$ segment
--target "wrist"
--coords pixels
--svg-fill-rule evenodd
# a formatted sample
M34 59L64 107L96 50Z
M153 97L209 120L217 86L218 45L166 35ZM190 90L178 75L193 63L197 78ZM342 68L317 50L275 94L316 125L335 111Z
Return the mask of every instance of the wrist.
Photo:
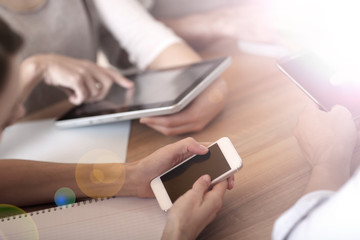
M340 169L336 163L336 165L328 164L319 164L312 168L311 176L306 188L305 189L304 193L307 193L319 190L326 190L337 191L341 187L349 180L350 176L350 169L347 167L340 167Z
M318 167L318 166L327 168L332 169L350 169L353 150L349 148L338 147L334 148L328 148L331 150L322 153L317 156L314 158L319 160L315 162L315 163L313 167Z
M321 172L330 177L340 175L345 177L348 178L350 177L350 166L346 164L332 163L318 163L320 164L316 164L312 169L312 172Z
M43 80L46 67L45 65L47 61L43 61L44 56L42 55L35 55L24 60L21 65L20 73L20 77L23 88L27 91L32 91L32 90L39 82Z
M136 174L137 170L137 164L135 163L128 163L130 164L125 164L125 172L126 176L125 177L125 181L123 186L119 192L118 192L117 196L137 196L137 187L138 187Z
M185 233L182 233L178 225L177 227L176 224L170 224L168 219L168 221L166 223L161 239L162 240L190 240L190 238L187 238L185 235Z

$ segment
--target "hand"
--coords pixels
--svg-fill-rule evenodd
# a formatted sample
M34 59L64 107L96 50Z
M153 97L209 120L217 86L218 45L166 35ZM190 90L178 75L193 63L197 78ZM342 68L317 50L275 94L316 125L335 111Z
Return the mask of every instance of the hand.
M350 165L351 157L356 144L357 136L356 128L350 112L345 108L341 106L334 106L330 112L321 111L312 105L308 105L300 116L295 131L295 135L302 150L310 163L314 166L325 164L329 164L340 165L348 167Z
M140 123L143 123L167 136L183 134L190 132L200 131L222 110L225 102L225 98L227 90L227 86L225 80L220 78L210 86L200 95L186 108L178 113L173 114L165 116L144 118L140 119Z
M80 60L63 56L47 54L49 55L38 55L28 58L22 63L21 70L21 78L24 78L28 85L34 87L34 83L44 79L46 83L53 86L62 88L69 96L69 101L74 104L78 105L84 102L91 102L103 99L107 94L114 81L125 88L129 88L133 87L133 83L119 74L113 69L101 67L94 63L86 60Z
M136 182L135 187L137 190L136 196L141 197L155 197L151 189L150 184L151 180L163 173L184 160L195 154L203 155L207 153L208 149L197 142L191 138L187 138L178 142L166 146L161 148L142 160L136 163L136 168L131 175L131 177L129 173L127 176L133 179L129 182Z
M195 182L192 189L187 192L176 201L170 210L167 219L166 225L163 234L162 239L195 239L206 226L215 218L217 213L222 208L222 200L226 190L229 186L228 182L226 181L221 182L216 185L209 191L210 181L210 175L204 175Z

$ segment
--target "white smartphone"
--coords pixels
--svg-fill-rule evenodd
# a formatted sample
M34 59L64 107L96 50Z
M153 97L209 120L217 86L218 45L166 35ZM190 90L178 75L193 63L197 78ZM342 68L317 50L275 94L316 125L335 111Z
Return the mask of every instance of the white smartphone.
M209 149L208 153L204 155L195 155L187 159L151 181L151 187L158 202L162 210L167 211L178 198L190 189L196 180L203 175L209 174L212 180L211 184L212 186L221 181L227 178L242 167L242 160L228 137L223 137L212 144L208 147Z

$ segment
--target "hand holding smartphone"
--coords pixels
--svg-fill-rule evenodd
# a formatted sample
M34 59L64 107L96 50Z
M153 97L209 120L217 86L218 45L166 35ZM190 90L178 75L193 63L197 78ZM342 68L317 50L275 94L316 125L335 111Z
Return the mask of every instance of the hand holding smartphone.
M203 155L196 155L187 159L151 181L151 187L157 200L162 210L167 211L179 197L189 190L197 179L203 175L210 174L212 186L213 185L226 179L242 167L242 161L236 150L232 144L229 138L225 137L218 140L209 146L209 150L207 154Z

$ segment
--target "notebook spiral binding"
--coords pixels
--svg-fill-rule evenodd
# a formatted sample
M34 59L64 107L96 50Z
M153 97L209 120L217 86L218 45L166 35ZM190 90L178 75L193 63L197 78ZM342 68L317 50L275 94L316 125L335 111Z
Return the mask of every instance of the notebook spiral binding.
M23 218L31 217L35 215L44 214L48 212L49 212L71 208L78 206L90 204L94 202L97 202L107 200L109 199L116 198L115 195L114 197L98 198L90 199L83 201L78 202L71 204L64 205L50 208L36 211L27 213L10 216L6 217L0 218L0 223L2 222L14 220L18 219Z

